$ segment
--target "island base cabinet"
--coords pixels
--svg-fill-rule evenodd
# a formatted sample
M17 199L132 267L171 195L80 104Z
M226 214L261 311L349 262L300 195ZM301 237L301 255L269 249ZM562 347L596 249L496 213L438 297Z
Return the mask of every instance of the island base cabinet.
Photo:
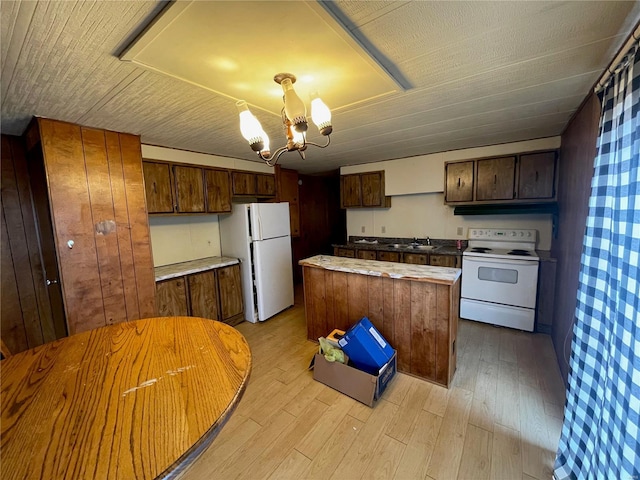
M305 306L308 339L315 341L336 329L346 330L364 316L368 318L397 352L397 367L399 371L448 387L451 383L456 367L456 342L459 313L460 281L450 284L405 279L363 275L305 266L303 270Z

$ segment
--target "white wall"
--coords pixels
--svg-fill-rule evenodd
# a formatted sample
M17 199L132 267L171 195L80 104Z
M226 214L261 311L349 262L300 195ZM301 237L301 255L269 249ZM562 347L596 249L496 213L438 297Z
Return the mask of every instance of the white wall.
M149 220L154 266L160 266L212 256L219 256L221 251L219 229L218 215L152 216ZM168 161L268 173L273 173L273 168L261 163L238 159L142 144L142 159Z
M154 266L159 266L177 263L207 257L220 255L220 243L218 215L198 215L196 216L150 216L149 222L150 227Z
M552 227L551 216L547 214L460 216L453 215L453 208L445 205L443 193L421 194L397 196L392 197L392 207L388 209L347 209L347 235L359 236L422 238L429 237L437 239L466 239L469 227L538 229L538 249L547 250L551 248ZM457 234L458 227L462 228L462 235ZM386 233L381 232L384 226Z
M341 173L345 174L379 170L385 170L385 192L392 197L392 207L388 209L347 209L347 236L410 237L423 238L427 236L439 239L466 239L469 227L500 228L521 228L538 230L538 249L547 250L551 249L552 233L552 218L550 214L492 215L480 216L453 216L453 207L444 205L444 162L449 161L479 158L539 150L560 148L560 137L551 137L543 139L467 149L346 167L341 168ZM458 234L458 228L462 228L462 234Z

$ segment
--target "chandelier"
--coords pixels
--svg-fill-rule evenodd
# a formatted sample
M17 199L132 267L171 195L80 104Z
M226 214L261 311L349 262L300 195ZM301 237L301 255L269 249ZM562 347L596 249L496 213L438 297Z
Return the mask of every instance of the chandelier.
M331 112L324 102L318 97L317 93L311 94L311 117L322 135L327 137L327 142L323 145L308 141L306 137L308 126L305 105L293 88L296 78L293 74L286 73L279 73L274 77L274 81L282 86L284 106L281 113L283 125L287 141L286 145L279 148L272 154L270 150L269 139L256 117L250 112L246 101L241 100L236 103L239 112L241 133L258 156L270 166L275 166L283 152L297 151L304 160L305 151L309 145L325 148L329 145L332 131L331 118Z

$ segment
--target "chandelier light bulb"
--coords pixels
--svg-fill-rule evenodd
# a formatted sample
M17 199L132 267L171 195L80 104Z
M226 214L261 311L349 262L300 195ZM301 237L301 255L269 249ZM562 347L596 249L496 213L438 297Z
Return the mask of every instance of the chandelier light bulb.
M284 107L286 116L292 123L296 131L300 132L304 132L308 129L306 114L306 108L304 104L293 88L293 84L291 78L284 78L281 82L284 94Z
M243 136L249 143L252 149L257 152L265 149L265 144L268 151L268 138L265 133L256 117L251 113L246 102L246 101L241 100L236 103L239 112L241 132Z
M320 99L317 92L314 92L311 96L311 116L313 121L322 135L329 135L332 131L331 116L331 112L327 105Z

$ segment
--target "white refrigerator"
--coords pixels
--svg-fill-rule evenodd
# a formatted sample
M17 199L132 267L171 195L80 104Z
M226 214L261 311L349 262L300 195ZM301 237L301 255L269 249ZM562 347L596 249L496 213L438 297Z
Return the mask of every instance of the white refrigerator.
M245 319L250 322L264 321L294 304L292 257L290 235L289 203L282 203L267 203L233 204L231 215L219 216L219 222L222 255L241 259L241 266Z

